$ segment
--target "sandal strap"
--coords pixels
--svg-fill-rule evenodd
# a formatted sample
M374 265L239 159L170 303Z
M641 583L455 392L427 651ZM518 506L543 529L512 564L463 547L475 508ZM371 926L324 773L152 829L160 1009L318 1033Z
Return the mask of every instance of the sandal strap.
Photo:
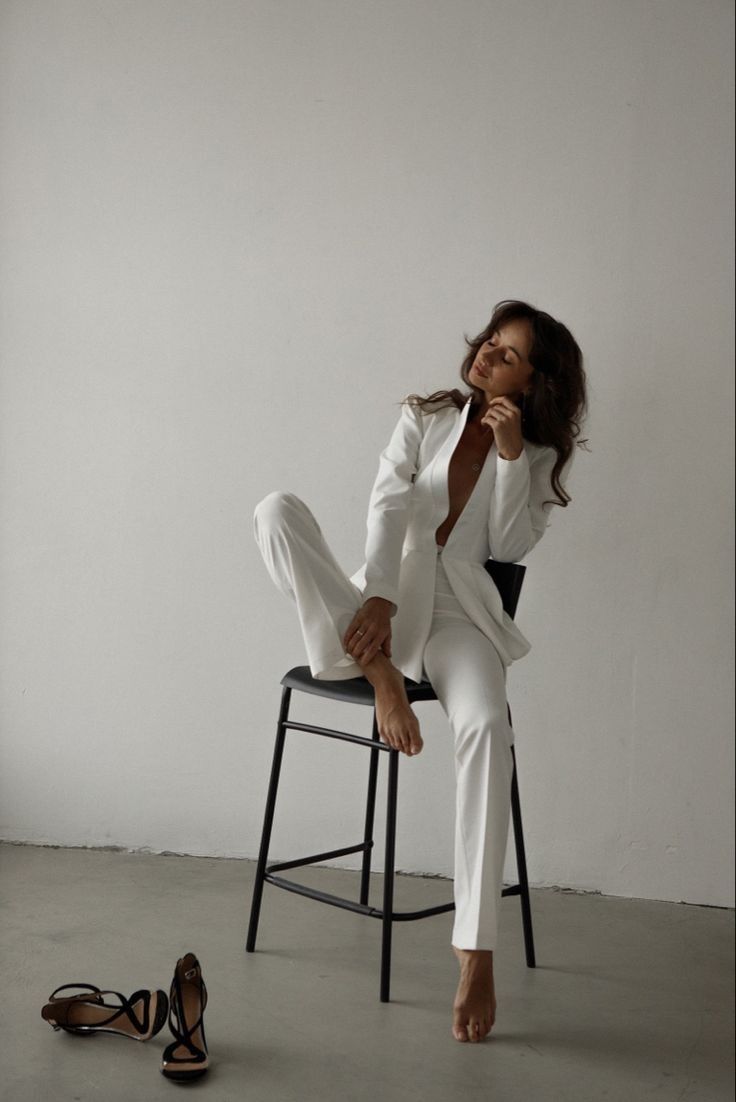
M119 1008L109 1007L114 1011L109 1019L103 1022L96 1023L100 1026L109 1025L124 1014L128 1019L135 1031L142 1034L148 1031L150 1015L151 1000L154 993L149 990L141 989L136 991L128 998L117 992L109 991L102 993L114 995L120 1000L121 1004ZM141 1000L143 1001L143 1019L139 1018L134 1009L134 1004ZM107 1007L107 1003L102 1004Z
M143 1034L148 1031L151 999L153 993L149 990L142 989L135 992L128 999L121 993L116 991L95 989L95 994L91 996L81 996L58 1000L58 1002L88 1004L97 1008L101 1007L111 1011L109 1017L99 1020L88 1026L83 1025L75 1028L92 1031L108 1027L122 1016L126 1016L136 1032ZM143 998L143 1020L139 1019L132 1006ZM104 996L115 996L120 1002L119 1006L111 1005L104 1001Z
M198 1018L191 1026L184 1019L182 993L177 969L174 975L171 986L169 1004L169 1028L178 1043L187 1048L195 1058L203 1059L206 1054L202 1049L193 1042L192 1038L197 1029L203 1026L203 1016L207 1003L208 998L206 986L200 972L201 1000L201 1008ZM168 1058L176 1062L173 1057Z
M92 996L101 994L100 989L94 985L83 983L72 983L62 985L56 988L49 997L48 1002L61 1001L77 1001L86 999L90 1000ZM78 990L86 987L87 992L82 992L73 996L63 996L59 999L56 998L59 992L68 989L74 989Z

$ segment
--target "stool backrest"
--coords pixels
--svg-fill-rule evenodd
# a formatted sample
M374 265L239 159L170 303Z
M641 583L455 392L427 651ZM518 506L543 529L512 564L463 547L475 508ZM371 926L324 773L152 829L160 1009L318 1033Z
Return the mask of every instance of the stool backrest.
M523 581L526 570L526 566L516 563L510 563L489 559L485 562L484 567L493 580L500 593L505 612L513 619L515 615Z

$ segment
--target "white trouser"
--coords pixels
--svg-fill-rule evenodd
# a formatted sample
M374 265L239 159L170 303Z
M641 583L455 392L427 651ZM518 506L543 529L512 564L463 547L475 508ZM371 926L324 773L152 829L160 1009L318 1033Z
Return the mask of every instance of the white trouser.
M497 943L503 868L508 836L513 763L511 749L514 738L507 714L505 668L492 642L472 623L454 595L441 562L438 557L432 625L423 656L424 671L448 719L454 738L456 789L454 896L456 908L451 944L460 949L494 949ZM344 651L342 636L362 603L362 594L341 569L309 508L292 493L273 492L256 506L254 517L256 539L269 572L277 587L296 602L312 675L326 680L363 676L362 668Z

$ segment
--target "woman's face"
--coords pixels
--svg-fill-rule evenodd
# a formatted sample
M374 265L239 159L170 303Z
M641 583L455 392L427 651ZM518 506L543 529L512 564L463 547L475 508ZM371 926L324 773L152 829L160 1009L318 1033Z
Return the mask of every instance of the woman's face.
M469 382L485 392L487 401L494 397L505 395L515 399L528 389L534 370L528 359L532 336L531 327L526 319L516 319L507 322L492 333L489 339L479 348L469 372Z

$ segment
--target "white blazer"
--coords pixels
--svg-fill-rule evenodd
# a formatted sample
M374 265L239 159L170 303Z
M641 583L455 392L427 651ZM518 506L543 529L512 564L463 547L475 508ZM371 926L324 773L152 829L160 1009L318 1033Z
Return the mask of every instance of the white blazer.
M470 396L462 410L449 406L425 415L409 403L405 404L388 444L380 456L379 467L369 502L364 563L350 580L361 589L364 600L377 595L392 601L392 663L414 682L422 681L422 660L431 625L437 555L441 559L455 595L471 620L494 643L505 667L529 652L531 645L503 608L500 593L483 564L490 558L508 562L520 562L543 536L552 505L541 503L554 495L549 477L557 455L554 448L523 441L523 452L514 461L501 458L493 441L470 497L442 549L436 544L435 532L449 512L448 472L450 460L463 432L471 405ZM576 448L559 475L563 487L570 472Z

